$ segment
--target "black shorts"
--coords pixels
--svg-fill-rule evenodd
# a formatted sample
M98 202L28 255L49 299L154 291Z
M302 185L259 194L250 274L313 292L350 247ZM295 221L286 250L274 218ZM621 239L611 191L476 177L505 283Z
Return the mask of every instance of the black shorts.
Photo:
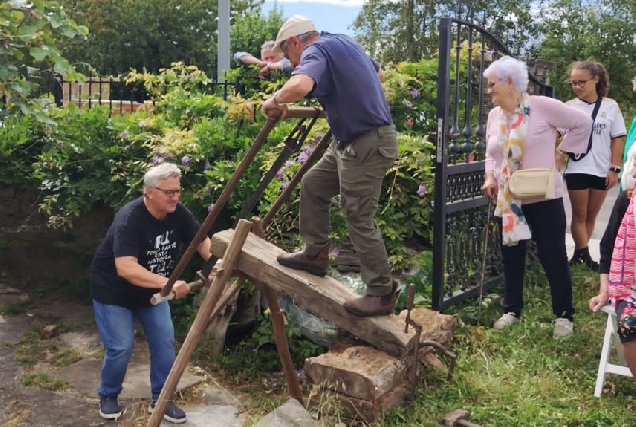
M565 179L568 190L582 190L593 189L602 191L607 190L606 185L606 177L599 177L594 175L586 174L582 174L577 173L573 174L565 174Z
M626 300L622 300L618 302L616 309L617 321L618 329L618 333L620 340L622 344L633 342L636 338L636 312L629 313L624 315L623 313L629 304Z

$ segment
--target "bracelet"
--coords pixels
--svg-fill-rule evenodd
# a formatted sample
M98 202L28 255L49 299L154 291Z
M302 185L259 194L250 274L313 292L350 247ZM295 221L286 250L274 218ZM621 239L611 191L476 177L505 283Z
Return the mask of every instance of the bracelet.
M609 169L609 171L613 172L617 174L620 174L621 172L621 167L616 166L612 165Z
M274 93L272 97L274 102L277 106L280 106L281 104L277 99L278 91Z

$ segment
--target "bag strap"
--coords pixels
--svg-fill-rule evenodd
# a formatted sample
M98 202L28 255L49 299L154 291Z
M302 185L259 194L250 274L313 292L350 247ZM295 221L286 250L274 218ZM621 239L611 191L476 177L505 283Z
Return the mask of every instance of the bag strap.
M590 151L592 147L593 129L590 134L588 145L587 149L585 153L567 153L570 160L575 161L579 161L585 157ZM594 123L601 105L602 97L598 96L597 100L591 116L594 126Z

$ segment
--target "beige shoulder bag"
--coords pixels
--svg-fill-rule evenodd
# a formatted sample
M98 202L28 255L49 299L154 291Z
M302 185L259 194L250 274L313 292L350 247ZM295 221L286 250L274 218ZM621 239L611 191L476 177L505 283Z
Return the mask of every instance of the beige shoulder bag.
M508 185L512 196L520 200L534 198L555 199L555 171L550 169L538 168L529 168L516 171L511 175Z

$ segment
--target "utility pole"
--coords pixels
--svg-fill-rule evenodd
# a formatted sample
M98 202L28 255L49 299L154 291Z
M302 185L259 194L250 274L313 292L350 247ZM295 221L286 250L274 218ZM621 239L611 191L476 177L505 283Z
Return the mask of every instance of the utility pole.
M219 82L223 81L225 72L230 70L230 0L218 0L218 38L217 61L217 79Z

